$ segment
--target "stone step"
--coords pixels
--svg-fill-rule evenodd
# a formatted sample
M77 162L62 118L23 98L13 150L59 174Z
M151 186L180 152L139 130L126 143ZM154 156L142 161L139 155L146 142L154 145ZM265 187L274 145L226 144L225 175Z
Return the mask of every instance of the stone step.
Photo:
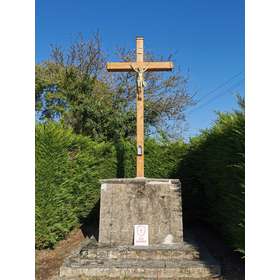
M84 259L94 259L92 260L100 259L98 260L106 259L110 260L119 259L140 259L147 260L151 259L156 260L174 260L178 259L195 260L199 259L199 252L194 246L187 244L158 245L152 245L148 247L136 246L112 246L90 243L80 251L80 256Z
M61 267L60 274L61 279L209 279L212 277L218 277L220 274L220 268L217 264L200 261L180 260L141 260L137 259L117 260L89 260L79 259L71 260L63 266Z
M211 256L203 254L203 259L199 259L200 256L196 247L189 244L158 245L154 245L147 247L123 246L111 246L98 244L90 242L80 250L76 252L66 259L60 270L60 280L81 279L128 279L202 279L211 279L220 275L220 267Z

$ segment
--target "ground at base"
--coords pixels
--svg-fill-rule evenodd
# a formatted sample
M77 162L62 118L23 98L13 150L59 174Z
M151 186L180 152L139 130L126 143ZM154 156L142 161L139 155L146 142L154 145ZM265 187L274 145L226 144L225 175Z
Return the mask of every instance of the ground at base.
M208 227L201 224L189 225L184 230L190 233L206 246L209 251L219 262L221 266L222 276L220 279L225 280L241 280L245 279L245 274L244 261L240 259L240 256L227 247L219 237ZM80 229L74 229L66 239L58 243L54 250L36 250L36 280L57 280L59 275L59 269L65 258L69 256L72 251L81 249L81 244L85 243L87 239L84 235L84 231ZM129 278L125 278L126 280L130 280ZM87 226L91 228L91 225ZM84 280L82 277L80 280Z

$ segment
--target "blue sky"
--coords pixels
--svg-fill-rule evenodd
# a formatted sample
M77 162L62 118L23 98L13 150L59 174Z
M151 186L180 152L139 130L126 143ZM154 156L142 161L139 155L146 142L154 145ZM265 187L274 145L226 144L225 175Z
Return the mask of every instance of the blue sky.
M142 35L145 39L145 50L149 50L158 55L166 56L171 53L175 53L174 62L185 74L190 76L189 89L191 93L197 92L196 98L201 101L195 106L186 110L186 117L189 124L189 129L184 138L198 134L200 129L211 126L216 117L215 111L230 111L237 108L235 94L238 93L244 96L244 0L153 0L132 1L124 0L108 1L78 0L36 0L36 63L49 58L50 44L56 44L67 47L75 38L78 33L82 33L86 38L99 29L101 35L103 48L107 54L113 54L109 59L114 59L114 51L117 46L135 49L135 36Z

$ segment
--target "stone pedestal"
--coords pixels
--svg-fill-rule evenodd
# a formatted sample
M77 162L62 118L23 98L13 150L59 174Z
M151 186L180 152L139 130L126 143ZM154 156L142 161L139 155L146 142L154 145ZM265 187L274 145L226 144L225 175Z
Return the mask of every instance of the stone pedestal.
M133 179L115 179L101 180L100 218L99 235L99 243L111 245L133 245L133 235L134 225L140 224L144 224L148 225L149 231L149 245L164 244L183 243L183 236L181 190L181 185L179 180L175 179L152 179L144 178L142 179L137 178Z
M100 220L99 237L98 244L92 240L86 245L66 258L60 270L60 280L69 280L83 279L87 280L98 279L150 279L164 279L207 280L220 275L220 266L210 257L200 256L200 249L194 244L183 242L183 232L181 198L181 186L179 180L173 179L136 179L117 179L101 180ZM149 246L133 246L134 226L140 224L149 225Z

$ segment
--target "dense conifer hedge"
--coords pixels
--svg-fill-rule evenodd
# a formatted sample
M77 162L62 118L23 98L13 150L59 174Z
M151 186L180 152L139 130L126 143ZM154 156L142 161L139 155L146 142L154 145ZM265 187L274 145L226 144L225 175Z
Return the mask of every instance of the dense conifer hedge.
M100 185L98 180L102 178L129 177L135 177L135 143L132 141L127 141L119 140L114 143L95 142L87 137L74 134L71 130L64 129L61 125L54 123L36 124L36 237L36 248L40 249L53 247L59 240L63 239L68 232L86 218L99 199L99 195ZM185 153L186 149L186 145L182 142L159 142L152 139L147 139L145 146L146 155L146 177L168 178L177 167L179 161Z
M63 239L68 232L82 219L86 217L99 199L99 185L98 178L109 178L115 176L116 164L114 150L112 145L104 143L95 143L87 137L74 135L72 131L63 129L59 124L49 123L47 124L40 124L36 126L36 206L35 210L36 218L36 248L46 248L53 247L57 241Z
M244 253L244 194L245 190L244 181L244 157L245 121L243 112L236 112L229 114L219 114L218 119L212 128L204 131L198 136L191 139L185 156L179 167L176 175L181 179L182 187L184 214L185 220L200 220L209 224L225 239L232 248Z
M155 178L180 178L182 185L183 207L185 219L201 220L208 223L220 233L233 249L237 249L244 253L244 114L240 112L228 114L220 114L216 123L211 129L203 131L199 136L192 138L188 145L180 141L175 142L146 139L145 146L145 176ZM87 137L78 135L56 123L36 124L36 248L40 249L53 247L57 241L63 239L68 232L86 218L99 199L99 193L100 185L98 180L102 178L127 177L135 177L135 143L131 141L118 140L113 143L96 142Z

